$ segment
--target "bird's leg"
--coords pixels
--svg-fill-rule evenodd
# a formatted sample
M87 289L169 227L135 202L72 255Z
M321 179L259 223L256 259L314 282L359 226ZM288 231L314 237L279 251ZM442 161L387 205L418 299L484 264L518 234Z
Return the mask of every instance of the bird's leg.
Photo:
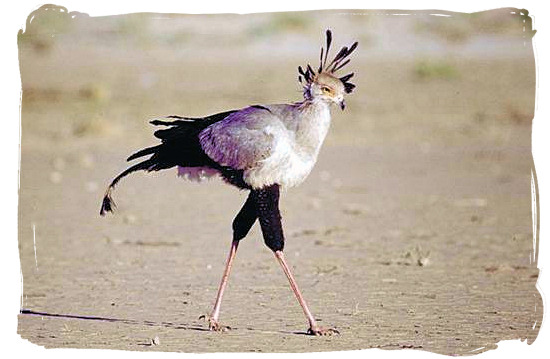
M291 287L298 301L301 306L310 326L308 330L308 334L315 335L327 335L338 334L338 331L334 329L328 329L320 327L311 313L308 306L299 289L288 264L287 264L282 250L274 252L276 257L289 281Z
M286 261L283 253L284 243L284 238L279 207L279 185L274 185L260 190L256 190L252 192L255 198L258 217L266 245L273 251L283 270L289 281L291 287L309 323L309 327L308 334L315 335L327 335L338 334L338 331L334 329L327 329L319 327L299 289L298 286Z
M209 329L213 331L224 331L230 328L223 326L219 323L219 317L221 304L223 296L228 280L234 258L235 257L239 242L234 240L231 245L231 247L226 264L221 281L216 298L215 304L212 311L210 315L207 319L209 323Z
M232 265L240 240L246 236L257 218L255 206L250 194L247 200L233 221L233 240L217 295L214 307L208 319L209 325L209 329L213 331L223 331L230 328L226 326L222 326L219 322L219 316L222 299L228 280Z

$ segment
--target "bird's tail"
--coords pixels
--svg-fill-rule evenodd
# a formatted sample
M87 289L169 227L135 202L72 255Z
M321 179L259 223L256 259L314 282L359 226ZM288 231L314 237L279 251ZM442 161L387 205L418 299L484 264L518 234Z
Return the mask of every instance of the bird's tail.
M100 211L100 215L103 216L108 212L113 212L116 205L112 198L112 192L118 182L124 177L133 172L141 170L149 170L155 163L149 159L131 166L127 169L114 178L111 183L108 187L104 195Z
M191 167L208 167L217 166L204 152L199 142L198 133L212 123L222 120L235 111L234 110L216 114L203 118L187 118L174 115L155 119L149 122L153 125L168 127L154 131L154 136L161 140L160 144L140 150L128 157L127 161L131 161L141 157L151 155L149 158L130 167L115 177L107 189L104 195L100 211L100 215L104 216L106 212L112 212L116 206L112 198L112 192L117 183L124 177L133 172L141 170L148 171L158 171L172 168L176 166Z
M208 122L182 118L178 116L170 116L164 119L175 121L166 121L158 119L151 121L151 124L156 125L168 126L168 129L163 129L155 131L155 136L163 141L160 144L142 149L128 157L126 161L131 161L146 156L151 155L149 158L128 168L112 180L104 195L99 215L103 216L108 212L112 212L116 206L112 198L112 192L114 188L121 179L131 173L142 170L147 171L158 171L171 168L178 165L198 166L206 164L207 159L198 142L198 132L208 124Z

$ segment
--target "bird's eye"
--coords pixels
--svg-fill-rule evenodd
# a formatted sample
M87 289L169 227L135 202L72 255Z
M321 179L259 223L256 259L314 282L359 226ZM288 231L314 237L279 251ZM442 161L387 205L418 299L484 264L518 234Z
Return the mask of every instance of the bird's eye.
M326 86L323 86L321 89L323 93L328 94L330 94L332 92L330 88Z

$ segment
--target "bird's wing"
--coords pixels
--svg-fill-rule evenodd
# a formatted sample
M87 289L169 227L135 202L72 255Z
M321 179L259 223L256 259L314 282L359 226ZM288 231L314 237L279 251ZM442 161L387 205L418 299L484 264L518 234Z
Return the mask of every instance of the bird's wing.
M205 128L199 135L200 144L205 153L213 160L221 165L235 169L244 170L251 168L272 155L278 140L283 136L286 136L286 130L279 118L266 107L260 106L252 106L231 114L226 118Z

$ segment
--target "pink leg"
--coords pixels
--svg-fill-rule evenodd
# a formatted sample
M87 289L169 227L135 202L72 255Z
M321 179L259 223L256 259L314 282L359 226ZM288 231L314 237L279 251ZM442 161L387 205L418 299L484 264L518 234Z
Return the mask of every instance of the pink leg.
M231 269L232 263L234 259L238 247L239 241L233 241L231 247L224 272L222 278L217 295L214 307L208 319L209 323L209 329L215 331L222 331L228 329L228 327L222 327L218 321L219 319L220 310L222 299L228 280Z
M330 335L340 333L334 329L326 329L318 326L316 321L310 311L303 297L291 272L289 267L286 262L283 252L280 250L274 252L276 257L289 281L291 287L297 299L300 304L309 323L310 327L307 334L316 335Z

